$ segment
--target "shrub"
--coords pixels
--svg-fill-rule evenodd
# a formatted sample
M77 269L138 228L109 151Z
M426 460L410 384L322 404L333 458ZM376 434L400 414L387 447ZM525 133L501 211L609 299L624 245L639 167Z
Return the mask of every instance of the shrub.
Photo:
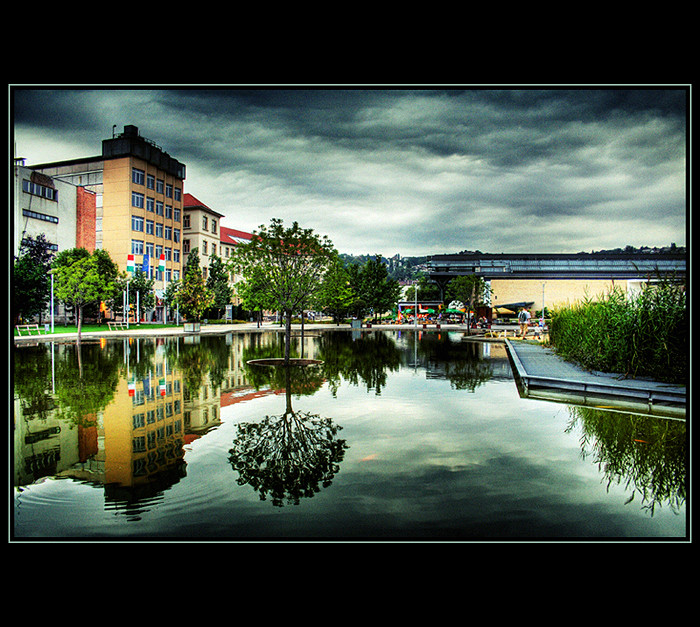
M582 302L553 312L550 330L550 342L561 356L579 363L588 369L625 374L629 376L645 376L668 382L686 382L688 364L687 345L688 337L685 289L681 286L670 282L646 285L638 295L629 297L619 288L615 288L598 300L587 298Z

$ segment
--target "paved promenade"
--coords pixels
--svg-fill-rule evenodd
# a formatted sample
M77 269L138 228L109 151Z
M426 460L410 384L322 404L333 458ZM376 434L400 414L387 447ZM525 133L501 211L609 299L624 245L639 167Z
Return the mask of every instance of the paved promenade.
M587 405L625 409L663 415L685 417L686 399L686 387L642 378L625 378L621 375L589 371L563 359L551 349L533 343L507 339L506 344L525 396L553 400L577 399Z

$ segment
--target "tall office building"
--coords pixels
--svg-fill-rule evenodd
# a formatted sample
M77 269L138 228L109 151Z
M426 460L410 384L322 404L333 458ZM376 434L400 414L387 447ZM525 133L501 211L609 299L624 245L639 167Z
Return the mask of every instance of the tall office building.
M186 173L185 165L176 160L152 141L141 136L136 126L126 125L123 132L103 141L101 156L35 165L31 169L96 193L95 248L106 250L122 272L126 271L130 261L137 267L147 269L149 277L155 279L155 295L161 298L168 282L180 278L182 266L183 185ZM150 317L163 320L163 306L160 300Z

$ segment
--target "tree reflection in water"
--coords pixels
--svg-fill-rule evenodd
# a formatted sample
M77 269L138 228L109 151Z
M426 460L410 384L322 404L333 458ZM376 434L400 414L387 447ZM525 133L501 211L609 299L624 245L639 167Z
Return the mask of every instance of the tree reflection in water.
M592 455L609 487L614 484L622 484L633 492L625 503L632 503L637 493L641 496L642 506L653 516L655 507L667 504L676 513L680 511L686 499L686 422L636 414L615 413L588 407L572 406L568 409L572 419L567 429L570 433L577 425L582 433L580 441L583 460Z
M316 389L322 380L320 372L314 368L287 366L266 367L257 365L258 370L267 371L271 383L279 385L281 377L284 382L286 401L285 413L279 416L267 416L260 422L238 424L236 437L229 452L229 460L232 466L239 474L238 485L250 484L259 494L261 500L266 500L269 494L273 505L282 507L284 503L298 505L301 498L311 497L322 488L330 486L348 447L345 440L335 438L341 427L333 424L331 418L323 418L316 414L294 411L292 407L292 388Z

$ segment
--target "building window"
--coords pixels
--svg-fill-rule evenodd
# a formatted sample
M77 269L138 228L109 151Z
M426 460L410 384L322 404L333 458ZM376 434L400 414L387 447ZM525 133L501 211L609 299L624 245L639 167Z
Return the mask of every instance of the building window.
M170 240L172 239L172 227L168 226L165 226L165 230L164 235L165 239Z
M180 239L180 229L174 229L173 232L173 240L175 243L179 243Z
M179 263L180 261L180 250L178 249L174 249L173 252L173 260L175 263Z
M155 236L158 237L163 237L163 224L159 223L155 223Z
M211 224L211 232L214 234L218 233L217 232L217 224L216 220L212 219Z
M154 211L154 199L147 196L146 201L146 210L152 212Z
M22 185L24 192L34 195L40 196L49 200L57 201L57 190L50 187L44 186L24 179Z
M183 253L187 254L188 253L190 252L190 240L188 239L184 239L183 242Z
M166 197L172 198L173 196L173 186L170 184L166 184L166 194L165 192Z
M157 179L156 182L156 192L160 194L163 194L164 182L163 180Z
M132 246L131 250L132 254L135 254L142 255L144 251L144 242L141 240L132 240Z
M216 244L214 243L212 243L211 252L212 255L216 255Z
M144 230L144 219L143 217L135 216L132 215L132 230L137 231L139 231L143 232Z
M54 223L58 225L59 218L50 215L28 210L24 209L22 212L23 216L34 218L40 220Z
M168 219L172 219L172 206L170 205L166 205L165 208L165 217Z
M132 168L132 182L135 184L144 185L145 181L145 171L136 168Z
M167 261L171 261L171 248L167 247L164 250L165 260Z
M205 239L202 244L202 250L203 254L207 255L208 253L208 243Z
M205 216L203 216L202 221L202 229L205 231L209 230L208 229L208 218Z
M189 214L185 214L183 220L183 228L188 229L190 228L190 216Z
M155 179L154 175L148 174L146 178L146 185L148 189L155 189Z
M144 198L145 200L144 194L137 192L132 192L132 206L139 208L144 208Z
M156 204L156 212L155 210L156 215L164 216L164 212L163 208L164 206L162 201L156 201L155 206Z
M174 200L177 201L181 201L181 188L175 187L174 190Z
M151 242L147 242L145 245L145 254L149 256L151 258L153 257L154 249L154 244Z
M146 234L154 235L154 221L152 220L146 220L145 223L146 231L145 229Z
M174 210L174 220L179 222L180 220L180 209L176 207Z

